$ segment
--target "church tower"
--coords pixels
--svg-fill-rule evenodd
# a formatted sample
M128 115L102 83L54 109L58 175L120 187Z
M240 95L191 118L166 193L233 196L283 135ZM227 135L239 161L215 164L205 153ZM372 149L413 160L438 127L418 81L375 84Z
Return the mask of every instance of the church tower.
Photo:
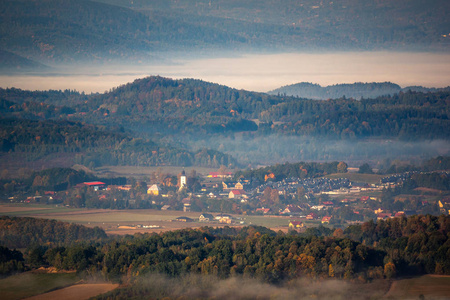
M179 181L178 186L179 184L179 190L181 190L185 187L187 187L187 178L185 172L185 170L183 170L179 176Z

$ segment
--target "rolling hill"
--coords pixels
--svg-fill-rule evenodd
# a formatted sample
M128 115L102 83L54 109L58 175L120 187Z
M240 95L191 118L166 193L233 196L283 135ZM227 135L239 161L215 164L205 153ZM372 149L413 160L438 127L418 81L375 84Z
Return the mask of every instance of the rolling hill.
M322 101L238 90L225 86L194 79L174 79L152 76L136 80L105 93L88 95L70 91L25 91L17 89L0 89L0 110L4 119L2 129L4 134L2 147L7 151L19 149L28 149L34 156L48 153L48 149L73 153L86 152L82 164L138 164L142 165L179 164L186 165L199 164L205 166L238 164L230 155L244 162L264 161L277 162L295 159L308 160L342 160L349 155L353 160L357 157L370 158L396 155L415 156L421 153L427 156L447 155L450 133L448 104L450 93L444 89L436 92L400 92L393 95L359 100L344 98ZM80 124L82 131L76 140L62 137L60 145L45 141L43 133L38 131L49 121L58 123L47 132L65 132L64 124ZM114 138L98 145L93 142L78 145L80 136L96 136L98 129L106 137L112 132L121 134L120 139ZM26 128L26 143L13 142L20 130L6 126L11 119L17 120L19 128Z

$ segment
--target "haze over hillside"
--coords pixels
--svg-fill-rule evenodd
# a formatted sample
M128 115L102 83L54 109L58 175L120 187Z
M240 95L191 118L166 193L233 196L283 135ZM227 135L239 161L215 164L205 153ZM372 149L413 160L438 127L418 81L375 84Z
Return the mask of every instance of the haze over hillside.
M74 161L88 165L118 164L147 165L195 165L211 166L264 163L305 160L325 161L330 160L348 160L352 161L394 159L399 157L420 159L449 153L448 90L424 93L409 91L393 95L360 100L350 98L321 101L239 90L222 85L191 79L176 80L153 75L116 88L108 92L88 95L69 90L36 92L14 89L0 89L0 110L2 114L0 145L4 153L29 153L21 156L33 160L57 152L78 156Z
M337 3L309 0L300 2L288 0L282 2L270 0L236 2L223 0L213 1L136 1L114 0L91 1L83 0L4 0L0 12L2 22L0 26L1 49L43 64L72 63L83 61L107 63L113 61L137 62L167 59L166 52L178 52L185 57L191 51L208 55L220 51L275 51L279 52L306 51L357 50L394 50L447 51L449 44L450 21L448 20L449 2L444 0L430 1L364 1L348 0Z
M304 82L281 87L267 93L274 95L278 94L303 98L323 100L328 99L335 99L344 97L357 99L366 98L375 98L381 96L393 95L402 92L412 91L429 92L434 92L445 89L432 88L428 88L420 86L410 86L403 88L396 84L389 82L378 83L374 82L370 83L365 83L359 82L351 84L339 84L323 87L318 84Z
M121 154L132 147L135 154L133 164L147 160L147 164L174 163L218 165L221 159L235 165L235 158L246 163L291 160L361 159L401 155L423 158L448 153L448 90L421 88L449 86L450 72L448 1L365 1L347 0L337 3L312 0L257 1L203 0L194 1L56 0L4 0L0 9L0 59L2 63L0 81L2 88L1 108L4 114L3 124L17 124L16 128L3 129L2 147L8 151L49 153L54 150L95 153L97 162L126 163ZM79 139L77 148L67 147L63 137L57 141L32 133L34 127L43 129L48 127L54 132L81 127L81 136L114 133L105 145L97 145L88 139ZM286 83L313 82L329 87L302 84L306 94L288 91ZM24 129L22 139L8 134L18 128ZM150 149L156 152L153 158L143 154ZM284 85L272 95L263 93ZM334 99L339 100L319 101L297 98ZM421 94L401 89L410 86ZM369 82L365 84L342 85L350 82ZM358 101L349 98L375 98Z

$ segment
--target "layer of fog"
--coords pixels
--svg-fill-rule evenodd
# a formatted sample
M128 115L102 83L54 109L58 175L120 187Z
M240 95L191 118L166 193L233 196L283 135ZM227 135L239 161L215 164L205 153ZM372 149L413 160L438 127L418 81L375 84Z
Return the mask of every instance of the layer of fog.
M364 162L369 162L374 167L381 168L390 167L383 165L392 160L411 161L416 164L423 160L442 155L450 155L450 142L441 140L427 141L404 141L381 139L359 140L333 140L317 138L296 136L281 136L273 135L257 137L251 137L244 134L230 137L215 137L204 139L196 139L192 137L178 138L191 149L212 148L231 155L239 160L243 165L268 164L304 161L345 161L351 166L357 167Z
M222 58L201 58L195 59L186 54L184 59L179 57L172 60L167 56L159 63L137 65L110 65L57 68L53 73L28 75L0 76L0 86L4 88L13 87L31 90L43 90L54 89L58 90L71 89L87 92L102 92L145 76L156 75L173 78L194 78L221 84L240 89L265 92L286 85L301 82L308 82L317 83L323 86L341 83L368 82L383 82L388 81L398 84L403 87L415 85L430 87L445 87L450 85L450 53L364 52L338 52L336 53L292 53L270 54L237 54Z
M178 299L344 299L348 300L353 299L370 299L382 297L389 288L389 283L386 281L379 281L368 284L357 284L339 280L321 280L299 279L279 285L272 285L255 279L238 277L233 277L221 280L213 276L189 275L178 278L167 278L163 276L151 275L138 279L137 290L144 291L139 296L145 296L152 299L161 299L165 298Z

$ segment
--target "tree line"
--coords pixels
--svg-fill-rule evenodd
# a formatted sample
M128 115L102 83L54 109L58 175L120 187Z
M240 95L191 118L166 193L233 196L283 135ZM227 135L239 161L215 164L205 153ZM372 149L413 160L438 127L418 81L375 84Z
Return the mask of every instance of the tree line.
M370 137L394 137L407 140L422 139L446 139L449 135L448 127L449 117L449 111L447 103L450 98L450 93L446 91L428 93L410 92L401 92L392 96L383 96L372 99L357 100L344 98L324 101L304 100L291 100L273 106L268 110L261 112L261 120L268 122L275 120L284 122L279 125L274 125L273 132L318 136L337 139L350 139Z
M241 170L236 172L234 176L236 180L242 177L246 179L256 179L261 182L265 182L269 180L274 181L280 181L289 178L298 178L302 179L306 178L319 177L327 174L340 173L346 173L348 168L347 164L344 162L336 162L323 163L309 162L287 163L274 165L251 170Z
M84 229L77 227L79 235L58 235L53 239L42 230L35 229L36 222L48 228L62 228L48 221L32 221L28 219L2 218L3 231L17 230L18 224L27 225L21 229L22 234L35 236L35 240L42 243L28 249L25 257L28 264L35 267L44 266L52 266L60 270L75 270L81 274L99 274L111 280L132 282L141 276L147 274L163 274L174 277L186 274L214 275L220 278L227 278L233 276L255 277L272 284L299 277L360 279L364 281L405 275L434 274L450 274L450 263L447 256L450 246L448 236L450 232L450 217L442 215L438 216L423 216L403 217L385 221L367 222L360 225L353 225L344 230L339 229L324 231L326 236L319 237L311 235L312 231L301 234L292 233L288 234L276 233L263 227L223 228L213 228L205 227L195 230L181 230L156 234L144 234L104 239L104 231L97 229ZM2 235L2 244L6 237L12 236L12 232ZM21 258L8 253L16 260ZM61 227L68 228L68 224Z
M51 118L59 117L67 119L67 113L75 111L69 118L99 125L106 125L110 128L121 126L153 137L157 134L225 134L235 132L252 131L263 135L273 133L288 135L317 136L338 139L348 139L374 137L382 137L408 139L447 139L449 112L448 108L449 92L445 90L430 93L414 92L400 92L391 96L382 96L372 99L355 100L343 98L324 101L311 100L238 90L198 80L188 79L174 80L157 76L152 76L121 86L103 94L84 95L68 91L61 92L51 91L37 93L36 97L43 103L54 105L63 103L68 107L56 107L31 104L35 92L30 92L13 89L0 90L4 102L8 100L4 111L13 110L14 106L9 102L22 103L16 112L25 117L31 113L35 116ZM251 120L259 119L259 126ZM59 98L66 101L55 100Z
M237 161L231 156L215 150L203 149L194 152L174 147L165 143L158 143L148 139L130 137L122 128L109 128L77 122L58 120L33 120L9 118L0 118L0 151L5 152L22 152L27 160L33 161L52 153L71 153L73 162L93 168L102 165L139 165L143 166L166 165L189 166L193 165L213 167L219 167L220 165L237 166Z

